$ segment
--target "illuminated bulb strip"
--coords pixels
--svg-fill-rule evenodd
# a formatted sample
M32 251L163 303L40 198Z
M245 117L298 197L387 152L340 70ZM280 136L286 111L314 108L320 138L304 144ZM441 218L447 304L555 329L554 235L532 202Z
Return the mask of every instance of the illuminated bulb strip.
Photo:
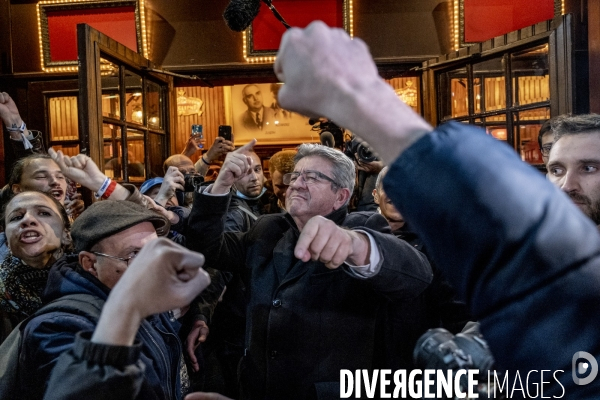
M454 42L453 44L454 50L459 50L460 46L460 37L459 39L460 34L459 11L459 1L461 0L454 0L453 4L454 6L453 19L454 25L453 23L454 33L453 38Z
M277 57L273 56L267 56L265 57L245 57L245 61L249 63L274 63Z
M251 63L274 63L276 58L275 56L255 57L250 57L248 56L247 45L247 31L245 30L244 29L242 38L243 42L243 57L246 62Z
M36 10L38 26L39 49L40 51L41 68L45 73L44 62L44 55L43 48L42 31L41 27L40 8L40 4L39 2L36 6Z
M349 2L348 7L349 5L349 33L350 37L354 38L353 23L354 25L353 16L353 0L348 0Z
M248 63L247 50L247 34L245 29L243 32L243 39L242 37L243 43L243 57Z
M144 0L138 0L139 13L140 17L140 21L142 41L142 48L143 56L148 59L148 47L146 33L145 7Z
M79 67L75 66L67 66L65 67L50 67L44 68L44 72L52 73L65 72L77 72Z

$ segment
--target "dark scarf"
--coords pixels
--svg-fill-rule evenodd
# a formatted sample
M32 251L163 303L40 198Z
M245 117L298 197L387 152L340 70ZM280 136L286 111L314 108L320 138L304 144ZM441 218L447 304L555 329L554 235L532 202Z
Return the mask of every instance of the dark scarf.
M0 310L13 314L20 314L25 316L29 316L39 309L42 305L41 296L47 284L49 272L49 268L37 269L28 266L22 263L20 259L10 256L4 260L0 266Z

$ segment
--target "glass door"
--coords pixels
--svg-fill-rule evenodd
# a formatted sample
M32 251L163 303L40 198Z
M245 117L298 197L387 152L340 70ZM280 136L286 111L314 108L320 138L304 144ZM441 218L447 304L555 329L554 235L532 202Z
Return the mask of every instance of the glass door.
M170 125L169 110L169 95L172 80L149 72L153 65L139 54L112 40L87 25L79 25L78 30L78 41L81 64L79 75L81 90L78 98L81 111L81 151L89 155L108 176L120 182L128 182L139 184L149 178L162 175L162 162L168 155Z

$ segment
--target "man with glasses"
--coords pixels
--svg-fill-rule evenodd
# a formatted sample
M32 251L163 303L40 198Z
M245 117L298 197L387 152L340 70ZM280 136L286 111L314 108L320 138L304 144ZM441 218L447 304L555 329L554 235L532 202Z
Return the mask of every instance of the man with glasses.
M251 169L252 161L245 153L255 145L254 140L235 152L228 154L217 180L203 192L196 195L188 223L187 246L206 255L206 267L238 271L246 281L247 295L246 351L240 370L240 378L244 395L249 398L302 399L314 397L325 398L339 398L341 369L383 368L380 358L383 347L380 330L376 324L378 312L384 301L403 301L414 298L424 291L432 279L431 269L425 257L406 243L389 234L389 227L382 215L370 213L347 213L347 205L354 186L355 169L351 160L339 151L316 144L303 144L298 149L293 172L284 175L283 182L289 185L286 196L286 214L262 215L248 232L225 232L223 219L230 201L230 188Z
M163 216L133 202L104 200L95 203L80 215L73 225L71 233L76 253L62 258L52 268L44 296L45 302L61 299L61 311L54 311L34 317L26 325L23 336L20 370L26 372L22 375L23 399L42 399L51 373L62 353L72 348L75 354L80 354L86 346L94 354L93 358L100 359L107 363L117 358L119 352L105 353L97 346L89 345L89 336L77 333L94 331L99 319L101 310L111 290L118 282L143 247L148 243L168 233L169 223ZM187 374L182 362L182 346L177 334L178 325L172 313L163 313L143 319L136 337L140 350L139 360L145 367L142 390L136 398L164 398L181 399L188 385ZM127 305L123 305L123 313L128 311ZM98 306L90 311L90 304ZM110 389L119 391L119 386ZM107 381L114 378L104 376Z

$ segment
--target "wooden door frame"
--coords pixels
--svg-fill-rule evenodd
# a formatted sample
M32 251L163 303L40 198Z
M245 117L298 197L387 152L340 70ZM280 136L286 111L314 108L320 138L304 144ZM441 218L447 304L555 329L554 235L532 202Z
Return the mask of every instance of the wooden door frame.
M166 143L166 151L169 155L174 138L172 133L176 131L176 111L171 108L173 93L173 81L170 77L166 77L148 72L148 70L157 69L155 65L144 57L86 24L78 24L77 31L79 70L79 82L80 92L78 98L80 142L80 152L90 156L98 166L103 165L102 114L102 93L100 67L100 57L102 53L107 55L135 71L152 77L167 84L168 92L165 98L166 117L165 126L165 133L168 139Z

